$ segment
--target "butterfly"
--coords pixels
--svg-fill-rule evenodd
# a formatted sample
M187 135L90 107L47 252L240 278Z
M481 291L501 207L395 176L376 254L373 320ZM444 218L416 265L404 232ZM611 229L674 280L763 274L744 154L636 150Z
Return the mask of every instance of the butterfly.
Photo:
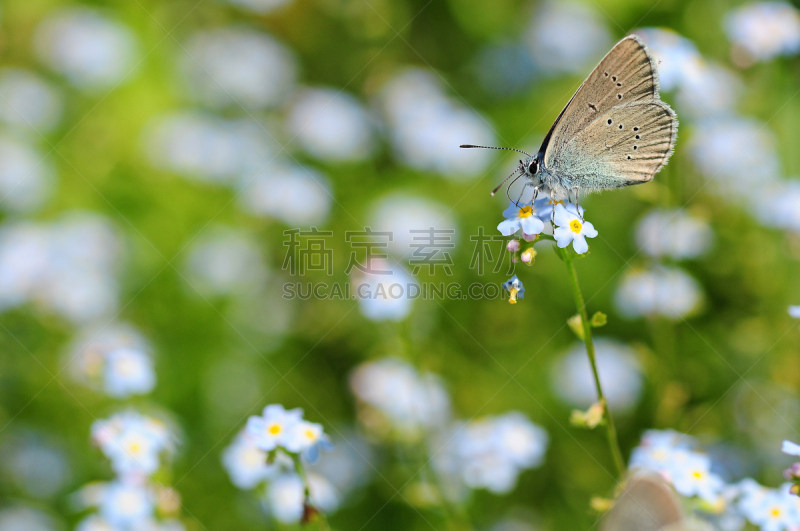
M605 518L601 527L601 531L714 531L709 525L703 522L686 518L679 500L672 489L659 476L650 474L642 474L633 476L629 479L626 486Z
M512 149L528 156L493 192L493 196L510 177L526 177L526 186L534 187L534 199L540 192L549 193L552 198L575 198L576 204L581 194L648 182L664 167L673 152L677 136L678 122L675 112L659 98L659 84L655 58L637 35L629 35L616 44L591 73L568 102L548 132L535 156L513 148L493 148L488 146L460 145L463 148Z

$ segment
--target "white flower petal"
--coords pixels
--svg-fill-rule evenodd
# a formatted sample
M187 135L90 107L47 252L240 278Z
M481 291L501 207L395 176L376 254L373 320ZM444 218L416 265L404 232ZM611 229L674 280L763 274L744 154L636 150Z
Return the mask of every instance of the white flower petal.
M598 232L593 226L590 222L584 222L583 225L582 234L587 237L592 238L596 237L598 234Z
M800 456L800 445L790 442L792 441L784 440L782 446L782 452L786 454L796 456Z
M800 306L790 306L788 310L789 315L794 318L800 319Z
M583 254L588 251L589 246L583 234L577 234L574 238L573 243L573 247L576 253Z
M558 204L555 208L555 215L554 217L556 226L568 226L572 220L578 217L568 212L562 204Z
M520 228L520 221L519 217L514 219L508 219L500 223L497 227L501 234L505 236L509 236L517 232Z
M541 233L544 229L544 223L538 218L534 216L529 216L531 217L521 218L520 223L522 229L524 234L535 235Z

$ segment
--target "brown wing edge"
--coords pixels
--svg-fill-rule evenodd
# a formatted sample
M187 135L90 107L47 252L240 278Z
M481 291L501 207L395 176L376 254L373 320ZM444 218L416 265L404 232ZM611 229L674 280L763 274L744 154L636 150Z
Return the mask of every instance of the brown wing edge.
M649 48L643 40L637 34L631 34L620 40L615 47L624 41L628 39L634 40L643 50L650 63L651 69L653 73L654 88L655 92L653 98L658 100L660 97L660 81L657 66L657 62Z
M641 47L650 63L651 70L653 74L654 90L653 99L659 100L660 84L656 61L650 50L642 39L637 35L631 33L616 43L602 59L590 71L589 77L600 65L613 50L627 40L631 40L637 43ZM543 140L538 152L543 158L551 139L553 132L577 94L583 87L586 80L584 80L564 107L554 122Z
M647 178L641 181L632 181L626 184L629 185L652 181L657 173L666 165L674 152L676 143L679 123L676 113L668 104L659 99L642 102L635 102L628 105L645 105L654 104L665 110L670 119L671 130L670 139L670 148L665 154L658 166L652 173L646 176Z

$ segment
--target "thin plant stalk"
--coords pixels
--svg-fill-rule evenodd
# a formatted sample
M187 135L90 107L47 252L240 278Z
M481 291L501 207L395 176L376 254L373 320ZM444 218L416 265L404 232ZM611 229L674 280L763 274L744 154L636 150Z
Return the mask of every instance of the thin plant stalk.
M320 531L330 531L330 527L327 521L325 514L320 510L314 506L311 498L310 485L305 469L300 456L293 456L293 458L297 472L301 479L304 486L304 513L307 508L313 508L315 517L314 519Z
M596 353L592 335L592 327L578 280L572 257L567 249L561 249L560 252L569 274L574 296L576 308L581 318L584 336L584 342L591 367L595 384L598 400L603 401L605 405L606 429L608 443L618 475L622 476L626 468L623 460L613 416L603 392L596 360Z

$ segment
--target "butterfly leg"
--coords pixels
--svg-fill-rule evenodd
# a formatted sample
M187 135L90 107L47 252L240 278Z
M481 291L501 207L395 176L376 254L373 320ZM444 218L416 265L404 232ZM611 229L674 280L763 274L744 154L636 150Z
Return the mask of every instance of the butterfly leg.
M585 222L585 220L581 211L579 204L579 188L575 188L575 201L574 203L576 207L576 209L581 220L581 222Z

